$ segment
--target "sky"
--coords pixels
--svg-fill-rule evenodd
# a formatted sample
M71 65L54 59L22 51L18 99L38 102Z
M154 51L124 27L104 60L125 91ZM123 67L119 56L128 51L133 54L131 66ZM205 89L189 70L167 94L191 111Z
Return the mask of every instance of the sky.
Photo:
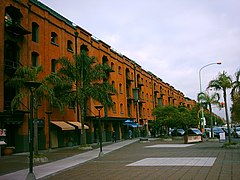
M138 63L144 69L151 72L183 93L187 97L197 100L197 95L200 91L200 84L199 71L200 73L202 90L205 90L210 80L216 79L219 73L225 71L234 78L234 74L240 67L240 1L238 0L138 0L55 0L38 0L40 1L66 18L89 32L95 37L105 42L117 51ZM217 108L213 108L214 112L224 118L224 111ZM214 64L199 70L207 64L221 62L221 65ZM231 106L230 99L228 105Z

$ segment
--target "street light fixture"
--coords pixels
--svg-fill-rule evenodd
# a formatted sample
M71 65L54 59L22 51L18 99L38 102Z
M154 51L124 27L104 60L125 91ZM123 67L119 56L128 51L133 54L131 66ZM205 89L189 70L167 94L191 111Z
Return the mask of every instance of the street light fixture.
M102 132L101 123L100 112L103 107L103 105L96 105L95 107L98 111L98 125L99 133L99 137L100 151L98 157L102 157L104 155L102 149Z
M26 178L26 180L34 180L36 179L34 174L33 171L33 110L34 96L35 92L37 89L41 84L40 82L31 81L27 81L23 84L30 90L30 117L28 125L29 131L29 172Z
M200 68L199 73L199 77L200 89L200 93L202 93L202 89L201 78L201 73L202 69L203 69L209 66L217 64L215 65L220 65L223 63L219 62L214 62L216 63L210 63ZM203 132L204 132L204 128L205 124L204 125L205 121L204 123L205 120L203 106L201 108L201 117L202 115L201 119L200 126L202 122L202 128L203 126L202 131Z
M49 139L49 143L48 150L50 153L51 149L51 134L50 136L51 124L50 117L52 113L51 111L46 111L45 113L47 114L48 118L48 131L49 137L48 135Z

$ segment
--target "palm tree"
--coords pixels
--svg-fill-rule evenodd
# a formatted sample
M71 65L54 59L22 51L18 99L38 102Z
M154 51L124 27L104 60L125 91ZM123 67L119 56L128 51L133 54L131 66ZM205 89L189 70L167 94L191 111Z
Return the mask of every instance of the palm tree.
M96 63L96 58L88 56L86 51L82 50L80 54L74 56L74 62L65 57L59 59L56 61L60 64L60 68L57 73L57 74L62 80L66 82L66 84L73 85L76 91L74 96L70 99L67 100L71 101L75 101L77 108L77 121L81 122L82 126L84 127L84 123L87 111L87 103L90 98L99 102L106 107L113 107L113 102L110 93L116 93L116 91L112 85L107 81L103 80L108 78L108 73L112 70L107 64L103 64ZM85 145L86 143L86 134L84 129L82 127L82 144Z
M232 115L232 120L237 121L235 122L239 122L240 116L240 111L239 113L240 105L240 70L238 70L235 74L235 82L234 80L233 85L231 93L231 98L233 103L231 111Z
M220 97L219 93L215 92L211 95L208 94L210 93L204 92L206 93L202 92L198 94L198 101L200 102L207 107L208 105L210 113L211 130L211 137L213 137L213 127L212 112L212 104L217 104L218 106L220 105L219 101Z
M214 80L211 80L209 83L208 88L212 88L211 87L216 89L217 90L221 90L223 91L223 95L225 106L226 122L227 120L228 135L229 133L228 140L230 144L231 142L230 130L229 121L228 113L227 98L227 89L233 88L232 87L232 80L230 76L226 74L228 73L224 71L222 72L224 73L219 73L218 77Z
M33 106L34 118L34 154L38 154L38 126L37 122L38 116L38 110L41 103L45 96L48 101L53 105L53 101L62 111L63 107L63 106L61 102L55 95L53 89L53 83L58 84L56 83L60 81L59 80L57 81L56 77L52 75L49 75L40 81L41 84L34 94L34 102ZM34 67L22 66L24 67L19 67L16 71L12 79L9 80L8 85L16 88L19 91L13 99L11 103L12 110L18 108L22 99L30 94L30 92L28 88L24 85L25 82L30 81L38 81L38 77L39 73L43 72L43 67L41 66Z

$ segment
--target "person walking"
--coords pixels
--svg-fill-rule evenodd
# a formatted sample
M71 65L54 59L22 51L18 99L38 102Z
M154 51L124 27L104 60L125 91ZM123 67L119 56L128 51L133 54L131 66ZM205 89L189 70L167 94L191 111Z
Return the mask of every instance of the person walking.
M129 139L132 139L132 130L130 128L128 134L129 132Z
M112 133L112 142L116 142L116 134L114 130Z

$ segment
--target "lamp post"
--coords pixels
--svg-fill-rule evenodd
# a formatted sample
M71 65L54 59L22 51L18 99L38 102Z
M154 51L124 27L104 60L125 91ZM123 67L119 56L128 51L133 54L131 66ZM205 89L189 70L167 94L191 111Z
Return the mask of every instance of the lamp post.
M34 174L33 171L33 110L34 100L34 96L36 89L42 84L39 82L31 81L27 81L23 84L30 90L30 114L29 125L28 129L29 127L29 172L26 178L26 180L29 180L36 179Z
M102 157L103 156L102 147L102 130L101 125L100 112L103 107L103 105L96 105L95 107L98 111L98 122L99 136L99 141L100 149L99 156L97 157Z
M200 93L202 93L202 89L201 78L201 73L202 69L203 69L209 66L217 64L217 65L221 65L223 63L219 62L214 62L216 63L210 63L200 68L199 73L199 77L200 89ZM201 108L201 118L200 127L202 122L203 127L202 125L203 129L202 127L202 132L204 132L204 128L205 124L204 126L205 121L204 123L205 120L203 106Z
M46 111L45 113L47 114L48 118L48 131L49 137L48 135L49 139L49 143L48 150L50 153L51 149L51 134L50 136L51 124L50 117L52 113L51 111Z

